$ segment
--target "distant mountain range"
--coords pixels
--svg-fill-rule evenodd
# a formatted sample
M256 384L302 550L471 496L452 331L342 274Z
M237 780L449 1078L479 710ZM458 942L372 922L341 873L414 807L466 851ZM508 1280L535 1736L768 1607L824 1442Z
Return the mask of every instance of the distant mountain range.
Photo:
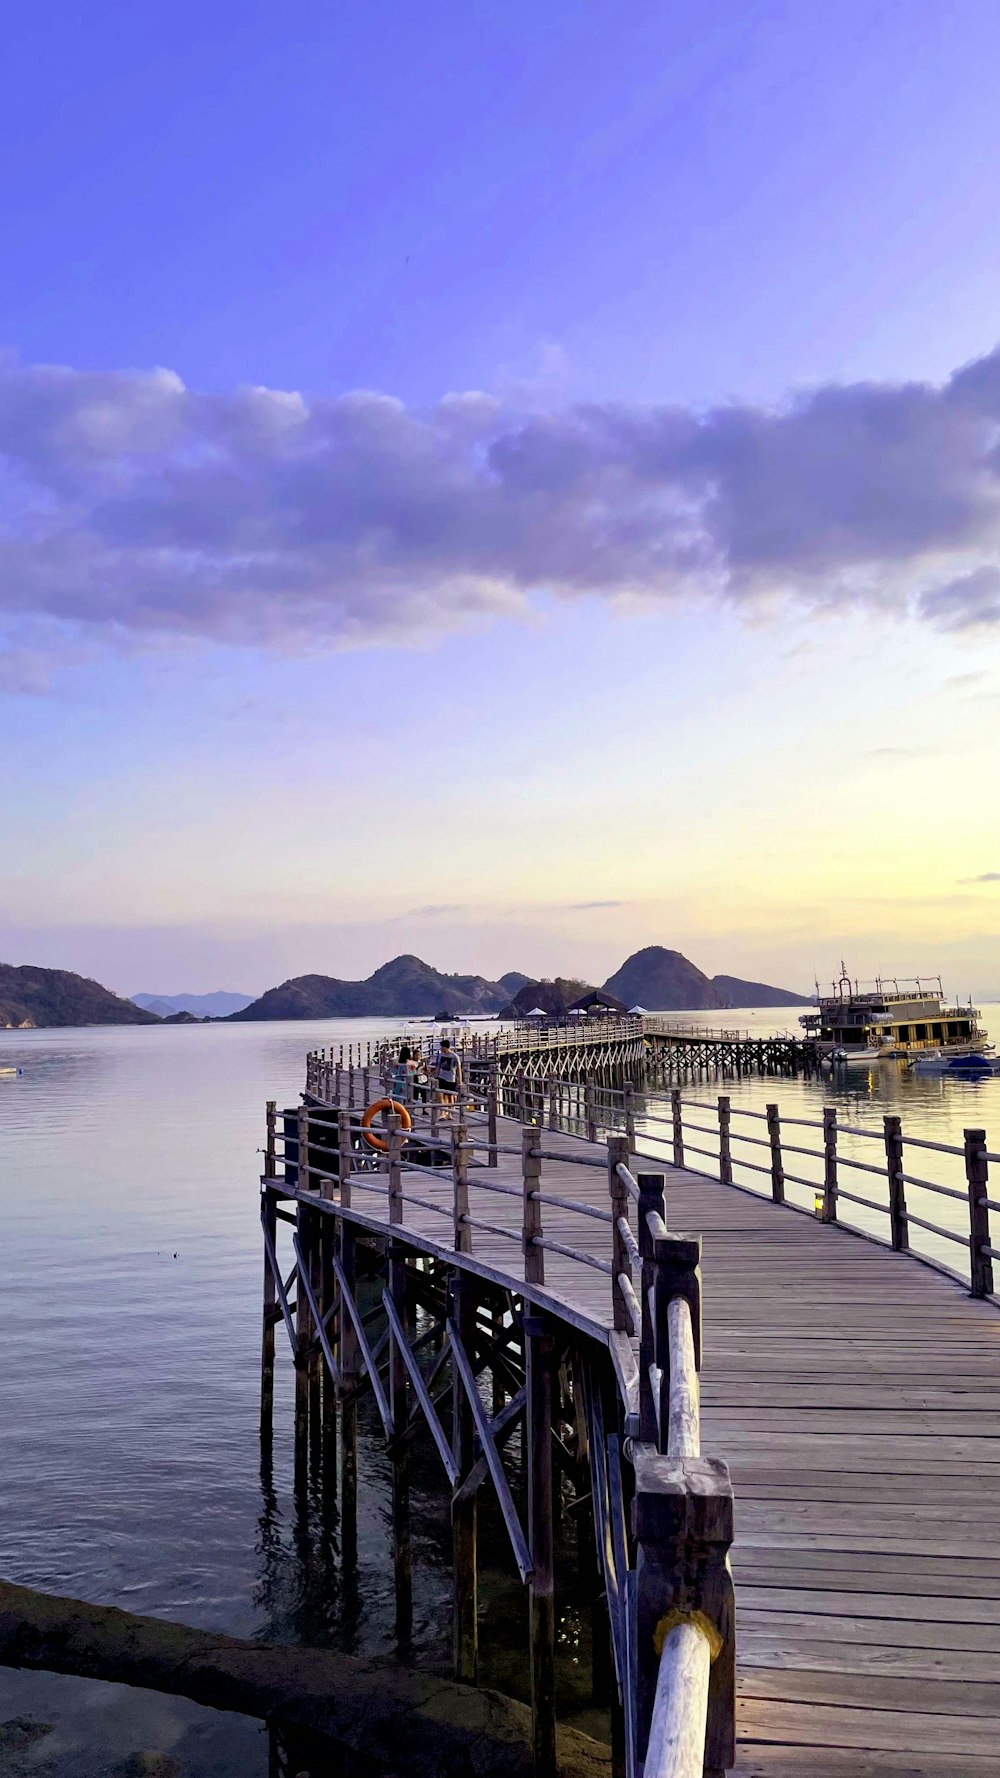
M235 993L118 996L91 980L69 972L26 966L0 965L0 1028L120 1024L193 1023L204 1017L246 1021L318 1019L337 1017L428 1017L437 1013L520 1016L538 1006L553 1016L596 989L580 979L539 980L513 970L494 982L481 976L443 973L410 954L387 962L365 980L353 981L316 974L293 978L253 1000ZM602 988L626 1007L640 1005L649 1010L719 1010L729 1006L777 1007L810 1004L807 996L730 976L708 977L680 953L653 945L633 954Z
M226 1017L250 1005L254 999L253 995L222 991L203 994L183 994L174 995L139 993L130 996L135 1004L163 1019L180 1012L188 1012L198 1018L213 1017Z

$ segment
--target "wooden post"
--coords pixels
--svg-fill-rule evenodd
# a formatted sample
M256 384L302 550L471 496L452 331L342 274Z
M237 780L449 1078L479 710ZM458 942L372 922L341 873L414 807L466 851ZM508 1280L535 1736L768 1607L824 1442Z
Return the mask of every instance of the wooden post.
M527 1110L526 1077L523 1069L518 1069L516 1079L517 1107L517 1115L519 1123L523 1126L527 1123Z
M348 1107L352 1109L355 1107L355 1070L352 1058L348 1066ZM353 1056L353 1047L352 1045L349 1053Z
M549 1076L546 1082L548 1105L548 1130L553 1131L558 1130L557 1104L556 1097L556 1082L555 1077Z
M552 1409L555 1344L548 1319L533 1313L524 1318L527 1402L528 1537L532 1568L529 1590L530 1689L533 1726L534 1770L537 1778L552 1778L556 1770L554 1544L553 1501Z
M297 1119L297 1153L296 1186L300 1192L310 1189L309 1152L309 1110L303 1106L298 1108Z
M525 1282L544 1284L544 1251L539 1243L542 1236L542 1209L536 1197L540 1186L541 1164L537 1151L541 1133L526 1125L522 1130L522 1161L523 1207L522 1241L524 1257L524 1272Z
M635 1493L632 1512L636 1545L634 1642L636 1658L636 1759L639 1770L650 1754L650 1768L666 1769L658 1734L654 1750L650 1735L662 1661L666 1683L678 1670L678 1658L686 1647L708 1674L707 1724L703 1760L692 1735L687 1757L670 1770L702 1770L707 1778L720 1778L735 1762L735 1650L733 1592L727 1555L733 1538L733 1497L726 1464L715 1458L671 1459L640 1444L635 1447ZM677 1697L683 1689L675 1684L670 1688ZM685 1728L683 1716L671 1726Z
M370 1082L370 1067L366 1065L362 1071L363 1095L365 1107L371 1103Z
M837 1221L837 1113L835 1107L825 1106L823 1111L824 1181L818 1209L819 1219L826 1224Z
M387 1121L387 1141L388 1145L387 1160L388 1217L390 1224L397 1224L403 1221L402 1183L402 1160L403 1138L400 1119L398 1113L390 1111Z
M632 1265L629 1251L618 1229L619 1218L628 1220L630 1205L629 1190L617 1173L619 1163L627 1163L630 1151L627 1137L612 1135L607 1140L608 1168L608 1186L612 1217L612 1281L613 1326L617 1330L632 1334L632 1320L626 1303L618 1286L618 1279L623 1274L632 1282Z
M768 1134L770 1143L772 1200L777 1204L783 1204L785 1200L785 1181L783 1165L779 1108L777 1104L767 1104L766 1109Z
M634 1151L636 1138L635 1127L634 1102L635 1090L632 1082L627 1082L624 1087L624 1119L625 1133L629 1152Z
M322 1392L324 1365L322 1350L318 1343L318 1328L315 1318L310 1314L311 1339L317 1343L307 1362L309 1446L310 1467L315 1475L320 1468L323 1436L322 1411ZM323 1313L322 1257L321 1248L322 1226L327 1219L311 1209L307 1214L310 1234L307 1258L307 1276L320 1317Z
M340 1515L343 1564L346 1571L353 1574L357 1566L358 1451L356 1390L359 1367L359 1354L356 1334L341 1291L338 1295L341 1380L341 1428ZM351 1205L351 1173L353 1165L350 1112L345 1109L338 1112L339 1187L341 1211L349 1210ZM354 1224L342 1214L337 1219L338 1256L346 1287L352 1298L356 1296L356 1233Z
M337 1385L332 1374L321 1359L320 1365L322 1392L321 1422L322 1432L322 1480L324 1500L329 1508L335 1506L337 1485L337 1436L336 1403ZM325 1316L336 1300L336 1283L333 1263L336 1237L336 1224L333 1215L324 1214L318 1218L320 1274L319 1302L321 1313ZM337 1358L336 1319L332 1318L327 1324L332 1350ZM321 1195L333 1199L333 1180L324 1179L321 1183Z
M909 1241L904 1174L903 1141L900 1116L886 1115L884 1119L884 1140L887 1164L891 1246L897 1251L908 1251Z
M263 1289L260 1424L261 1443L269 1450L273 1434L273 1406L275 1343L276 1283L268 1255L267 1242L269 1238L272 1251L276 1251L277 1231L276 1199L273 1193L265 1187L261 1197L262 1227L265 1235ZM269 1104L269 1126L273 1106Z
M267 1178L275 1178L277 1173L276 1158L276 1101L267 1101L266 1108L266 1145L265 1150L264 1173Z
M651 1370L656 1358L656 1332L650 1302L655 1300L657 1267L654 1237L649 1225L649 1214L658 1214L665 1223L664 1175L656 1173L642 1173L638 1178L640 1193L638 1212L639 1243L642 1262L640 1297L641 1321L639 1362L640 1404L640 1440L656 1449L660 1447L658 1407L653 1394Z
M457 1252L470 1254L472 1250L472 1231L469 1220L470 1215L469 1196L469 1166L472 1152L468 1143L468 1131L464 1122L452 1127L452 1164L454 1187L453 1199L454 1217L454 1245Z
M718 1096L718 1103L720 1180L725 1184L732 1184L733 1178L731 1147L731 1099L727 1096Z
M498 1093L497 1076L497 1066L494 1060L490 1069L487 1102L487 1141L489 1145L487 1163L488 1167L497 1167L499 1158L496 1150L497 1138L497 1117L498 1113L497 1100Z
M592 1075L588 1075L585 1084L584 1110L587 1140L593 1143L597 1141L597 1121L595 1079Z
M673 1088L671 1092L673 1149L673 1164L677 1167L684 1167L683 1107L680 1088Z
M401 1641L408 1641L412 1630L412 1559L410 1509L409 1445L405 1437L409 1414L408 1374L398 1338L390 1331L389 1377L392 1436L392 1494L394 1571L396 1606L396 1634ZM401 1156L403 1140L398 1114L393 1112L388 1117L388 1209L390 1225L398 1225L403 1219ZM406 1248L390 1238L388 1250L389 1292L402 1327L407 1326Z
M988 1189L988 1164L985 1157L986 1145L986 1130L971 1129L964 1132L965 1161L970 1213L970 1287L972 1296L983 1297L992 1294L994 1287L993 1267L991 1254L989 1209L986 1200Z
M461 1484L469 1475L475 1457L475 1430L471 1407L455 1363L452 1367L452 1450L459 1468L458 1482L452 1497L453 1591L453 1662L455 1678L475 1684L478 1668L477 1492L461 1497ZM451 1286L455 1320L465 1351L471 1351L475 1337L476 1315L475 1280L456 1267Z
M310 1273L312 1233L310 1210L300 1199L296 1208L299 1277L296 1288L296 1342L294 1406L294 1467L296 1492L300 1490L307 1481L308 1461L310 1391L310 1362L305 1352L313 1335L312 1320L301 1275Z

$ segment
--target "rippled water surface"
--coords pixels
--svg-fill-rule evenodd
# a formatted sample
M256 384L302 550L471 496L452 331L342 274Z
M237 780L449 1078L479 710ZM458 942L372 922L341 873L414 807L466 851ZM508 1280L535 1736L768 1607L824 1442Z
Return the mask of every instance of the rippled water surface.
M298 1638L380 1655L394 1651L385 1461L370 1424L364 1446L358 1582L345 1594L337 1564L336 1525L292 1492L290 1367L278 1364L274 1473L261 1473L257 1431L261 1267L256 1191L265 1099L296 1102L307 1049L395 1027L330 1022L0 1033L0 1066L23 1065L21 1078L0 1077L0 1147L4 1261L0 1289L2 1472L0 1479L0 1574L9 1580L238 1634ZM823 1102L837 1102L843 1122L880 1130L883 1111L900 1111L906 1132L960 1144L964 1126L986 1127L1000 1149L1000 1080L969 1082L916 1077L885 1067L835 1083L782 1079L689 1083L687 1094L711 1102L721 1089L737 1108L758 1109L776 1099L788 1115L818 1117ZM447 1507L434 1460L418 1450L414 1476L416 1619L410 1658L445 1664L450 1632ZM0 1674L0 1720L28 1710L60 1723L66 1746L85 1747L87 1711L97 1746L99 1708L82 1703L78 1682ZM182 1770L220 1776L264 1770L258 1736L236 1754L236 1724L214 1753L180 1706L160 1700L163 1722L135 1745L185 1747ZM504 1576L483 1590L499 1682L507 1649L515 1672L521 1619ZM937 1156L912 1170L962 1186L961 1165ZM766 1033L789 1016L733 1014L726 1021ZM936 1198L931 1219L962 1230L960 1204ZM874 1147L844 1139L844 1151L877 1160ZM78 1769L66 1753L62 1765L30 1768L69 1774ZM995 1037L1000 1030L1000 1006L983 1010ZM962 1256L939 1240L939 1254L958 1266Z

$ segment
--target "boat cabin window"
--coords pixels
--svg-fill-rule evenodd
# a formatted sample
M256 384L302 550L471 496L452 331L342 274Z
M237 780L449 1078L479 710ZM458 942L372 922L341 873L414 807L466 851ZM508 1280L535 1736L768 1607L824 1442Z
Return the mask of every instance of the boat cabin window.
M927 1029L926 1025L918 1024L915 1028L915 1036L916 1040L924 1040L927 1036Z
M898 1033L899 1041L904 1042L909 1041L910 1035L910 1029L908 1025L900 1025Z
M936 1041L941 1041L943 1037L943 1025L936 1023L932 1027L932 1036Z

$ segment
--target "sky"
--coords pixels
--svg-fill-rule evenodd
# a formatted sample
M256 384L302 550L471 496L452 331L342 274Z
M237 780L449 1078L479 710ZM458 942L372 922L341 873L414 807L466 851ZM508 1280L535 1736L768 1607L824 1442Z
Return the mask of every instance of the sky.
M997 6L908 4L486 4L152 5L26 8L8 20L0 92L0 747L3 758L0 957L79 970L125 992L258 991L294 973L362 974L409 950L443 969L606 976L640 944L678 947L703 968L804 988L838 974L942 972L956 993L1000 988L1000 236Z

